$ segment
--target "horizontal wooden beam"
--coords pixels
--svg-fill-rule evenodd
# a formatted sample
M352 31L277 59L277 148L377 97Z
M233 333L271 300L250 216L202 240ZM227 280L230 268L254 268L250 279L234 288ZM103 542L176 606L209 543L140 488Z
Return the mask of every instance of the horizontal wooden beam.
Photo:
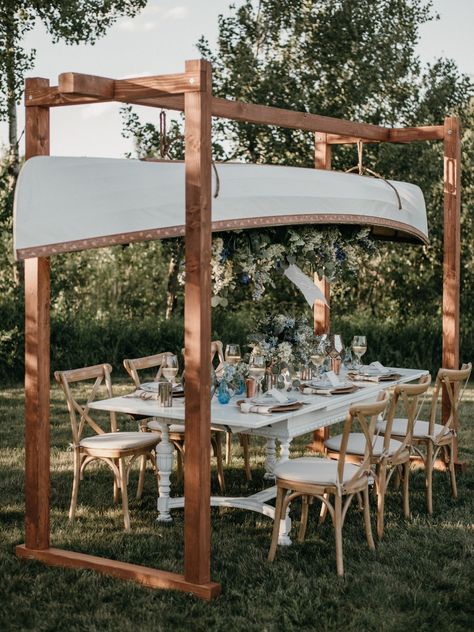
M268 106L247 103L217 98L213 98L212 105L212 112L213 116L257 124L277 126L308 131L321 132L359 136L372 140L383 141L388 140L388 129L370 124L356 122L303 112L299 112Z
M49 107L53 107L73 105L81 105L97 103L111 100L102 98L84 96L84 95L65 94L60 92L57 85L46 88L26 88L24 98L26 107L34 107L38 106Z
M376 141L368 139L364 137L358 136L350 136L338 134L327 134L327 141L326 141L329 145L348 144L355 144L360 141L367 142L377 143L382 141Z
M61 94L72 95L80 95L100 99L126 102L153 98L158 96L181 94L198 91L201 85L200 72L191 72L165 75L131 78L116 80L109 78L92 75L70 72L59 75L58 90Z
M443 140L444 136L444 126L419 126L421 127L401 128L386 128L388 131L388 137L384 142L405 143L409 143L415 141ZM342 144L355 144L361 140L364 142L380 142L365 138L360 135L354 136L350 136L338 134L327 134L327 143L331 145Z
M402 143L418 141L429 141L444 140L444 128L443 124L438 126L424 126L404 128L393 128L389 129L389 141L392 142Z
M220 584L213 582L202 584L196 584L185 580L183 575L110 559L54 548L49 548L41 550L29 549L24 545L17 545L16 550L17 556L24 559L34 559L45 563L49 565L79 569L89 569L107 575L136 582L151 588L170 589L193 594L198 598L209 601L219 596L221 589Z
M110 101L120 102L179 111L184 111L184 93L200 90L201 80L199 72L187 72L178 74L115 80L109 78L77 73L64 73L59 76L59 85L55 87L32 89L25 91L25 105L51 107L70 105L80 105ZM256 124L267 125L324 133L327 144L351 144L361 140L365 142L385 142L408 143L413 141L442 140L444 136L444 126L426 126L406 128L389 128L303 112L297 112L280 108L247 103L213 97L212 106L212 116Z
M166 95L173 95L199 91L201 87L201 77L199 72L188 71L184 73L127 79L115 80L114 100L125 101L141 99L149 99Z
M113 100L114 96L114 91L115 81L109 78L79 73L68 72L58 75L58 89L59 93L68 95L71 94L92 97L107 100Z

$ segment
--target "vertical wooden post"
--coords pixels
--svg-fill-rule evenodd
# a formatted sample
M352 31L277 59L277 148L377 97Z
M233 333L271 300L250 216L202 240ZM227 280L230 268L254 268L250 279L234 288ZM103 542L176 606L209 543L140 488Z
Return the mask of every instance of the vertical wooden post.
M460 123L458 117L446 117L444 123L444 253L443 276L443 316L442 329L443 335L442 358L442 367L454 369L459 368L459 313L460 291L460 222L461 188L460 180L461 170L461 146ZM449 401L445 392L443 392L443 418L447 419L449 412Z
M327 133L315 132L315 168L320 169L331 169L331 146L327 142ZM328 333L330 326L330 318L329 309L322 301L316 301L314 307L314 329L316 334ZM330 284L325 278L321 279L315 274L314 282L320 288L329 304L330 298Z
M25 455L25 544L27 549L45 549L49 548L50 526L49 498L50 494L50 471L49 421L50 407L49 393L50 385L50 281L49 258L34 258L25 260ZM26 159L39 155L49 155L49 107L26 107L25 126ZM26 79L26 88L31 89L49 87L49 80L40 78Z
M185 282L185 369L186 373L185 426L186 461L185 474L185 491L184 566L185 580L199 584L210 582L210 416L211 291L210 270L211 248L211 115L212 81L210 64L204 60L186 61L186 71L200 71L201 87L199 92L185 93L185 171L186 177Z
M331 169L331 147L327 142L327 133L315 132L315 168L320 169ZM314 308L314 330L316 334L328 333L330 326L330 318L329 307L325 305L322 301L315 301ZM324 441L328 438L329 434L328 428L324 428L313 432L313 440L307 447L316 452L325 452ZM316 273L313 278L315 283L323 293L328 303L330 299L330 283L323 277L321 280Z

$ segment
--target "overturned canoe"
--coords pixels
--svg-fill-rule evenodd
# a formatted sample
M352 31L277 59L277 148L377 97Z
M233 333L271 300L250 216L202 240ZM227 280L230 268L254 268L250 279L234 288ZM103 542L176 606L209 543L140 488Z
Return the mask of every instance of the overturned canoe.
M14 217L14 246L16 259L44 256L94 247L179 236L184 234L185 214L185 168L182 162L152 162L120 159L59 157L35 157L25 163L19 176L15 194ZM390 181L392 187L385 180L333 171L237 163L219 163L213 176L212 224L213 231L233 230L292 224L352 225L369 226L374 236L395 241L426 243L428 239L426 211L423 194L418 186L404 182Z

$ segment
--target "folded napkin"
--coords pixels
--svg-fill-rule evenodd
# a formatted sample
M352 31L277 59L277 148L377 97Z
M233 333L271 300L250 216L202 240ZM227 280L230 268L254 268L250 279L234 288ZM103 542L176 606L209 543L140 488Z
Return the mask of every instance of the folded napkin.
M158 393L147 391L141 389L137 389L131 393L124 395L124 397L131 398L139 398L145 400L157 400L158 398Z
M373 382L388 381L399 378L400 375L383 366L380 362L376 361L365 367L360 370L363 372L357 371L352 374L352 377L358 381L366 381Z
M158 400L158 392L147 390L141 389L139 388L131 393L124 395L124 397L135 398L139 398L145 400ZM184 393L182 386L180 384L173 386L172 395L183 395Z
M246 413L255 413L267 415L271 414L274 406L265 406L252 404L249 402L242 402L240 405L241 412Z

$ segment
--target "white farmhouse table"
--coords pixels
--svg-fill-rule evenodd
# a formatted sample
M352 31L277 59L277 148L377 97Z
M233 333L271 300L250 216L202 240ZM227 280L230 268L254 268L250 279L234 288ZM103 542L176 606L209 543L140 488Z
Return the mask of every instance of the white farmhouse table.
M218 403L214 397L211 406L211 426L236 433L243 433L266 438L265 479L274 480L273 470L276 464L289 458L290 444L294 438L323 427L330 426L344 420L350 406L361 401L374 401L381 390L390 389L398 384L415 381L429 372L422 370L392 368L400 376L397 380L378 382L354 382L360 388L352 393L328 396L322 395L297 395L304 405L296 411L265 415L257 413L242 413L236 403L237 398L224 405ZM172 408L159 407L156 400L144 400L140 398L122 396L92 402L89 408L100 410L154 418L161 428L161 440L156 449L157 468L160 473L157 522L168 522L172 520L170 509L184 507L184 497L170 498L170 478L173 462L173 447L169 440L169 425L185 423L184 400L175 398ZM230 507L252 510L274 519L274 507L266 502L276 497L276 487L272 486L252 495L243 497L211 496L211 506ZM288 513L281 522L279 544L286 545L292 544L289 535L291 524ZM280 444L280 455L276 458L276 439Z

